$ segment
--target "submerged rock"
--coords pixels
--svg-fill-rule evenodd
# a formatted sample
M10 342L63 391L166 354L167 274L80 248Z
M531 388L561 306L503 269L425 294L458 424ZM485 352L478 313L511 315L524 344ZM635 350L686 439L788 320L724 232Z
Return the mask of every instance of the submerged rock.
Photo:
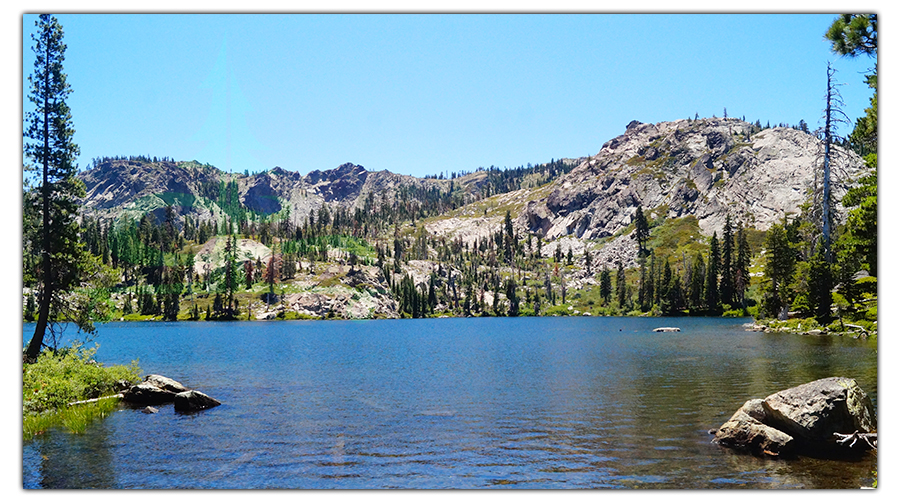
M876 429L874 411L871 401L855 380L842 377L832 377L815 381L775 393L764 399L756 399L746 402L728 421L715 431L714 443L760 455L783 457L798 454L842 454L865 451L867 447L863 444L847 446L846 441L840 442L840 435L848 435L856 433L874 433Z

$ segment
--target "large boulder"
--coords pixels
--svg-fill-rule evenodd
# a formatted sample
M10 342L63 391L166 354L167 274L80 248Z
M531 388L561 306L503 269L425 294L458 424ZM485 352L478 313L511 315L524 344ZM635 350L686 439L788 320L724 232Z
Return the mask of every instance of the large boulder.
M714 443L760 455L781 457L797 454L841 454L867 450L864 440L858 440L859 445L846 446L846 442L839 442L840 435L867 434L876 432L874 411L871 401L855 380L841 377L830 377L781 391L762 399L756 399L746 402L728 421L715 431Z
M860 388L855 380L841 377L833 377L815 381L776 393L766 397L763 403L766 410L768 424L794 436L808 446L827 449L835 445L835 433L850 434L855 432L868 433L876 432L876 423L872 404L866 393Z

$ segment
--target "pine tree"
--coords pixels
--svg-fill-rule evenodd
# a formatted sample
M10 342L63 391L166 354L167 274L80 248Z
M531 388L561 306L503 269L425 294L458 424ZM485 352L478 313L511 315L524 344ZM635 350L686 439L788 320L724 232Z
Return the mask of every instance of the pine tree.
M666 293L663 311L665 315L672 315L679 314L684 310L686 305L682 283L680 275L675 273L670 282Z
M846 116L841 109L842 99L833 80L834 70L829 63L827 67L827 79L826 102L824 135L823 139L824 145L822 182L820 199L821 207L821 227L826 262L833 262L831 249L832 241L832 233L834 221L834 201L832 193L832 177L831 173L836 154L833 146L836 136L836 125L847 120Z
M790 298L789 294L796 263L796 253L791 243L786 229L787 221L782 224L773 224L766 233L766 251L765 274L768 282L765 291L764 302L766 311L773 317L778 317L783 319L782 312L786 305L790 304Z
M601 271L600 278L600 293L601 297L604 302L604 305L608 304L611 297L612 290L611 277L609 269L605 265Z
M730 215L726 215L725 225L723 229L721 265L720 299L723 304L733 304L735 296L734 261L734 238L732 225Z
M659 295L662 300L667 300L668 295L671 287L673 278L672 271L668 258L665 263L659 288Z
M645 255L647 251L646 244L650 234L648 222L640 205L638 206L634 218L635 229L634 232L638 247L638 252L639 256Z
M517 288L516 283L514 279L508 279L506 283L506 295L509 302L508 316L513 317L519 315L519 299L516 292Z
M27 112L25 116L23 154L40 170L39 193L29 199L41 204L32 212L40 215L40 229L34 235L38 241L34 247L40 249L38 317L34 333L25 354L26 360L35 360L41 351L48 328L53 332L56 318L68 307L63 300L67 292L78 284L79 276L85 268L87 256L78 238L78 227L75 219L78 209L77 200L84 195L84 185L75 177L77 168L74 162L80 150L73 140L74 131L71 113L66 99L72 92L63 69L66 46L63 42L63 30L56 18L43 13L36 22L37 33L32 35L35 58L34 71L29 77L30 92L28 98L35 109ZM90 320L77 322L79 329L91 332L95 329Z
M720 257L720 253L717 235L714 231L711 241L706 275L707 280L705 288L706 294L705 301L708 312L713 313L719 309L719 289L718 280Z
M650 302L653 300L647 296L652 296L652 293L649 293L650 288L647 283L652 281L645 266L645 260L641 258L639 267L640 277L640 281L638 291L638 303L640 306L642 312L647 312L650 308Z
M688 301L691 309L704 309L704 286L706 278L706 269L702 255L698 254L695 258L693 263L690 280L689 293Z
M626 280L625 273L623 265L621 261L617 262L616 281L616 295L618 304L620 308L624 308L625 304L626 296Z
M817 245L817 249L809 263L809 305L816 318L819 323L824 325L829 323L831 318L831 313L832 297L831 292L834 282L832 275L831 266L826 259L824 246L821 239Z
M503 242L504 250L504 254L507 264L512 264L514 252L515 239L513 229L510 211L507 209L504 220L504 229L505 227Z
M227 237L224 251L225 263L225 272L224 277L225 293L224 302L225 300L224 313L228 318L233 318L237 312L234 310L235 294L239 288L237 256L237 243L235 234L232 232Z
M432 272L429 279L428 292L428 298L427 303L429 312L433 315L438 302L436 292L436 280L437 278L434 272Z
M750 264L751 252L744 227L740 226L737 233L737 256L734 267L736 299L741 302L741 307L746 309L745 291L750 287L750 276L749 272Z

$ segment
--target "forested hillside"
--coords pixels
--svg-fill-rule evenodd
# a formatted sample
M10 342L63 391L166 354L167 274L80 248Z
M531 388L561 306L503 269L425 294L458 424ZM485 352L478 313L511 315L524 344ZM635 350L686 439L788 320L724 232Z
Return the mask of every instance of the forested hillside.
M451 315L753 314L774 317L789 310L800 316L815 316L815 209L821 140L801 127L764 127L735 119L710 118L647 125L633 122L623 135L606 143L596 156L506 169L491 168L418 179L350 164L306 175L277 169L258 173L227 174L209 165L148 157L100 158L80 177L87 188L80 219L81 240L91 256L101 288L84 282L94 313L105 319L217 320L222 319L420 317ZM852 151L841 149L842 173L836 189L845 202L835 204L842 229L849 208L865 206L866 183L856 182L868 170ZM852 280L861 269L875 275L874 256L843 265L843 312L868 310L865 300L872 287ZM35 259L25 247L26 319L34 314L33 280ZM838 231L842 255L861 255L849 241L850 231ZM775 269L785 251L791 272Z

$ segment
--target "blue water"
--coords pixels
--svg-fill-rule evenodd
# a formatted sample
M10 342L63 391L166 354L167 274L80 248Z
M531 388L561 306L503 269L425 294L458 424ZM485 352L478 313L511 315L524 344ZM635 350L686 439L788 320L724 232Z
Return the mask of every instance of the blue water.
M151 415L125 406L79 435L56 429L23 444L23 484L25 488L243 489L248 488L337 489L405 488L857 488L871 483L870 474L877 466L874 455L852 463L808 459L773 461L736 454L710 443L708 429L720 426L745 401L826 376L854 377L877 405L877 354L869 341L743 331L745 319L581 317L207 323L119 323L99 326L97 360L112 365L137 359L145 374L161 373L222 401L222 406L189 415L175 413L170 405ZM652 333L657 326L678 326L681 333Z

